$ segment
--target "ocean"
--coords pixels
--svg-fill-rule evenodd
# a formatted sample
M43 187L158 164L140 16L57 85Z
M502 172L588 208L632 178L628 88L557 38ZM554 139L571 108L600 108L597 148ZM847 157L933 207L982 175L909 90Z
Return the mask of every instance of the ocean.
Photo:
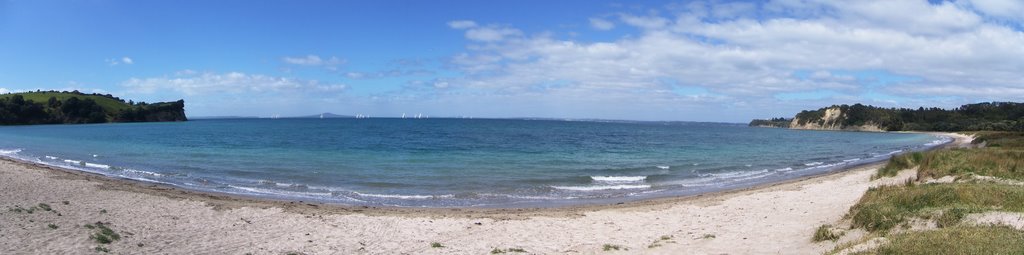
M922 150L951 141L947 138L928 134L814 131L746 127L741 124L674 122L585 121L480 119L414 119L376 118L372 119L233 119L199 120L185 122L15 126L0 127L0 156L111 176L165 184L193 190L280 199L353 205L419 207L542 207L610 203L662 197L691 195L740 188L842 170L851 166L885 160L897 153Z

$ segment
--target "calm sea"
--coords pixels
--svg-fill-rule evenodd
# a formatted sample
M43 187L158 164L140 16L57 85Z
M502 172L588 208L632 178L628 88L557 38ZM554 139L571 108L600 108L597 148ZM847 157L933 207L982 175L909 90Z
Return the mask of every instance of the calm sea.
M840 170L844 167L887 159L891 154L924 149L949 141L945 138L923 134L808 131L746 127L738 124L671 122L601 122L529 120L441 119L227 119L166 123L12 126L0 127L0 155L67 168L182 187L188 189L286 199L360 205L451 207L477 206L490 207L527 207L619 202L638 199L695 194L736 188Z

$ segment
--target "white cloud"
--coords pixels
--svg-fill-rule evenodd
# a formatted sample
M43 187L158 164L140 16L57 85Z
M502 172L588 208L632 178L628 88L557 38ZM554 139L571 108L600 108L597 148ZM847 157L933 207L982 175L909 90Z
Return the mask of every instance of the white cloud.
M327 84L314 80L304 80L255 74L249 74L237 72L221 73L211 73L179 72L175 77L134 78L124 81L121 85L131 93L148 94L170 92L182 93L186 95L204 95L221 93L232 94L288 93L309 93L340 92L348 87L343 84Z
M122 63L130 65L134 63L132 58L126 57L122 57L121 60Z
M5 88L0 88L0 94L4 94L12 92L11 91Z
M321 58L320 56L311 54L306 56L293 57L287 56L282 58L282 61L288 64L295 65L317 67L321 67L325 68L329 70L337 70L337 67L346 63L347 61L343 59L334 56L327 58Z
M646 29L658 29L662 28L668 24L669 20L662 17L656 16L636 16L628 14L621 14L620 19L625 23L634 26Z
M459 30L465 30L465 37L470 40L484 42L494 42L501 41L509 37L515 37L522 36L522 31L512 28L494 25L484 26L478 26L475 22L466 20L460 20L458 21L452 21L448 23L449 27Z
M449 27L450 27L454 29L466 29L470 28L477 27L477 23L473 21L469 20L458 20L454 21L451 21L447 23Z
M620 22L641 29L641 33L603 42L582 42L545 35L526 36L512 27L499 28L516 31L515 36L491 36L471 37L466 51L453 56L449 63L463 73L465 77L448 80L441 98L470 95L494 100L522 101L526 98L571 101L565 98L595 100L640 111L632 102L714 102L738 108L777 104L774 94L826 90L837 92L839 98L853 102L887 101L865 95L869 93L889 93L909 98L901 103L921 103L927 97L958 96L965 102L998 99L1024 90L1024 78L1019 74L1024 68L1024 34L1019 29L1020 25L988 21L964 4L945 2L933 5L923 1L795 1L773 1L759 5L692 4L669 15L645 14L619 14ZM900 80L876 89L850 73L871 71L914 79L910 82ZM673 92L679 86L704 88L709 92L700 97ZM797 72L810 72L803 78ZM498 28L493 25L474 28ZM793 109L809 107L793 105Z
M987 15L1002 19L1020 22L1024 21L1024 1L1016 0L967 0L966 3L981 12Z
M610 30L615 28L615 24L612 22L605 19L599 18L590 18L589 21L590 25L593 29L600 30Z
M517 29L496 27L479 27L467 30L465 34L466 38L471 40L487 42L494 42L503 40L508 37L517 36L523 35L521 31Z

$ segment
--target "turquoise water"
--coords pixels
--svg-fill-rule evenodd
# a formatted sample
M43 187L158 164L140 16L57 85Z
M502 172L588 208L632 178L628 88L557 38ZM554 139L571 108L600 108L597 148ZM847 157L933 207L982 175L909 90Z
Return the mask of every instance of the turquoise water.
M849 166L887 159L892 154L925 148L947 142L946 138L923 134L804 131L747 127L736 124L665 122L586 122L576 121L453 119L231 119L164 123L16 126L0 127L0 155L56 166L145 181L162 183L198 190L296 200L362 205L449 207L475 206L494 207L547 206L616 202L655 197L686 195L743 187L839 170Z

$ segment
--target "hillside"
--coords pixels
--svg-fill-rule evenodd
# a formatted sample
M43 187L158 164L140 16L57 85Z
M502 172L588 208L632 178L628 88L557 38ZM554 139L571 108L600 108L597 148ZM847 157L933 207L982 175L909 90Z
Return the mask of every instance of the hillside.
M968 104L955 109L925 108L912 109L904 108L883 108L859 104L849 105L835 105L815 110L806 110L796 114L786 125L785 118L778 118L767 120L760 119L751 121L750 126L766 126L799 129L868 131L1024 131L1024 103L1004 102Z
M68 92L48 91L38 91L0 95L0 125L53 124L69 124L92 123L123 122L187 121L184 112L184 101L153 103L126 101L108 94L86 94L75 91Z

